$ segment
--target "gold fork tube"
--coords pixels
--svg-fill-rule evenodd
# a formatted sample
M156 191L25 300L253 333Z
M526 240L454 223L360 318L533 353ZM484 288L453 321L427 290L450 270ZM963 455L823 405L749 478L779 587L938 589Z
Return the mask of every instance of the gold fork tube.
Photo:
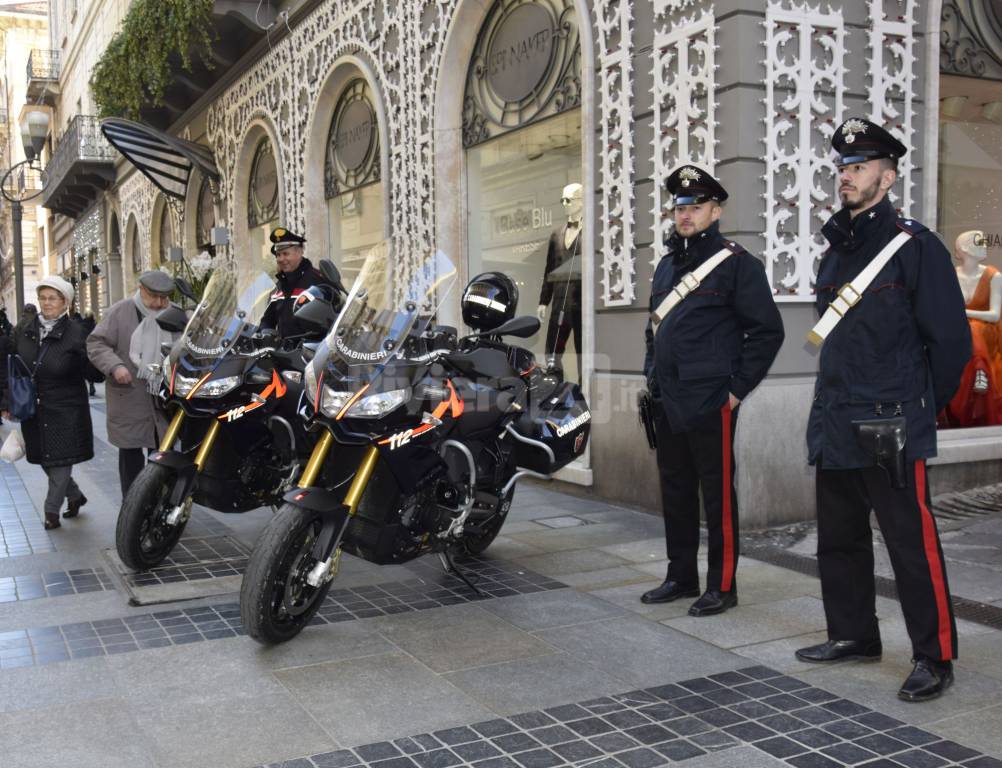
M298 482L298 487L304 488L313 486L328 454L333 441L333 436L329 431L325 430L315 446L313 450L310 458Z
M167 431L161 441L160 447L160 451L167 451L171 450L178 437L185 414L183 408L178 408L172 418Z
M351 516L355 514L363 493L374 470L378 459L379 452L375 446L370 445L366 452L344 499L344 504L349 507Z
M196 455L194 462L197 468L201 470L206 460L219 431L221 422L216 419L213 419Z

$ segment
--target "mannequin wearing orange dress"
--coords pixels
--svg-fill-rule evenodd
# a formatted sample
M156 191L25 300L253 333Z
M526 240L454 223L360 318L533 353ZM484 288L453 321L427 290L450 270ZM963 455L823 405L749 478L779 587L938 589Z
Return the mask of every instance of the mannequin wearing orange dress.
M1002 424L1002 313L1002 273L993 267L982 263L987 255L984 233L977 231L961 233L955 243L955 256L959 262L957 274L966 301L967 313L972 332L973 355L964 372L957 393L944 412L943 419L948 426L963 427Z

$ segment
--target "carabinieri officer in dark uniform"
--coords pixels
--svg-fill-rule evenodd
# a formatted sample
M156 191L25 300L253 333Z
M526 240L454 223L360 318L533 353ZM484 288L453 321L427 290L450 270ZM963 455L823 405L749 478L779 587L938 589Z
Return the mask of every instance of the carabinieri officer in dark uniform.
M282 339L304 333L293 315L296 298L305 290L316 285L324 285L334 289L320 271L313 267L309 259L304 257L304 248L305 238L286 229L280 227L273 230L270 237L272 243L271 250L275 256L278 268L276 289L262 318L261 329L274 328Z
M875 511L890 557L913 653L914 668L897 695L906 702L937 698L953 681L952 660L957 656L957 635L938 531L931 511L926 459L936 455L936 414L950 401L972 351L964 301L948 251L934 234L913 219L899 217L887 196L897 177L897 162L908 149L888 132L867 120L852 118L837 129L832 140L837 159L841 208L821 230L831 246L821 260L817 280L817 310L823 315L833 302L843 317L824 339L807 436L810 463L817 467L818 558L829 641L796 652L801 661L824 663L848 659L879 660L882 650L876 614L870 512ZM909 236L864 290L856 276L902 231ZM875 445L872 437L882 430L881 444Z
M718 614L738 604L735 574L738 557L738 519L733 441L739 403L759 384L774 360L784 338L783 325L761 262L738 244L721 236L718 222L728 193L708 172L688 164L676 170L665 183L674 200L674 231L667 241L667 251L654 272L650 305L653 317L646 330L646 356L644 370L654 400L656 444L669 564L665 582L640 598L647 604L699 596L697 562L701 489L709 537L707 589L689 609L690 616ZM662 317L667 296L684 297ZM701 279L692 273L712 267Z

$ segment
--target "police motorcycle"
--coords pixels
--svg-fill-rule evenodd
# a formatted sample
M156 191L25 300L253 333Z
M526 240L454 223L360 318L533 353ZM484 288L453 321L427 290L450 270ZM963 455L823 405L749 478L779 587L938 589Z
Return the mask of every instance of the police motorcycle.
M151 390L171 417L165 435L124 497L116 526L116 548L121 561L134 570L146 570L164 561L180 539L195 503L222 512L242 512L278 503L293 484L313 446L297 415L305 363L302 344L310 336L320 341L335 319L345 292L336 269L329 261L321 261L320 268L336 290L316 285L297 299L296 316L302 326L313 329L302 338L279 340L274 330L257 330L274 288L274 280L263 270L246 273L216 270L189 321L179 308L167 309L157 320L163 329L183 332L159 366L152 366Z
M263 644L283 643L297 635L317 612L337 573L344 552L377 564L402 563L427 553L437 553L447 569L477 589L454 564L453 556L482 554L499 533L509 510L517 481L525 476L547 477L583 453L590 430L590 412L578 386L541 375L530 351L505 343L505 337L528 338L540 329L537 317L513 317L517 302L517 286L504 274L488 273L473 279L462 295L462 315L474 333L459 339L454 328L434 324L434 318L458 273L442 252L421 257L410 281L394 290L387 279L386 252L374 251L368 255L336 322L305 371L303 416L319 436L296 488L256 542L241 586L241 622L249 635Z

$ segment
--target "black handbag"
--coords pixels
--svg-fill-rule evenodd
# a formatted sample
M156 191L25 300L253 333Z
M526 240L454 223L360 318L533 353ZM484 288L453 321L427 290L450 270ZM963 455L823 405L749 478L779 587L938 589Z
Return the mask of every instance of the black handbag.
M7 379L8 401L8 409L13 419L21 422L35 418L38 400L34 376L49 346L42 344L40 354L31 369L18 354L11 354L8 358L8 375Z
M876 464L887 472L892 488L903 489L907 487L905 465L905 447L907 436L905 416L896 416L888 418L851 421L858 442L865 451L876 459Z

